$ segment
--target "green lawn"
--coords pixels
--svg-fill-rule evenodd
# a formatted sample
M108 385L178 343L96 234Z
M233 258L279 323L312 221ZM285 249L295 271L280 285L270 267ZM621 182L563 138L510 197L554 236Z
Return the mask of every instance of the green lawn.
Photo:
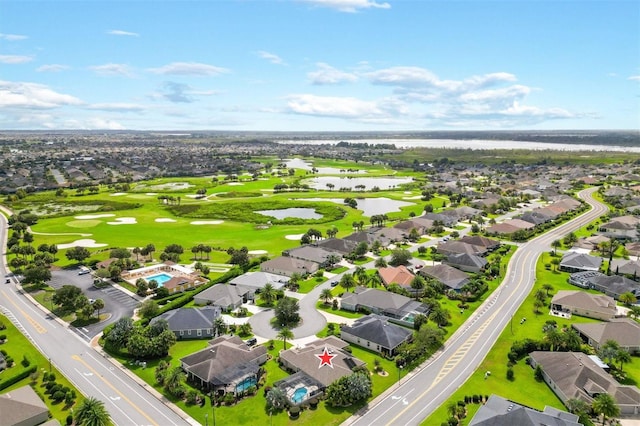
M323 277L318 277L312 276L307 279L299 282L298 292L305 294L311 291L317 286L328 280Z
M2 393L27 385L31 385L48 407L53 418L57 419L62 425L66 424L66 418L71 412L71 408L77 405L83 398L82 394L53 366L52 366L47 358L37 350L23 334L4 316L0 314L0 322L6 326L6 330L0 330L0 334L6 334L7 340L4 344L0 344L0 349L6 351L8 355L14 359L14 366L0 372L0 381L4 380L15 375L24 369L21 362L25 356L28 359L31 366L36 365L39 373L38 379L34 382L28 377L7 388L0 391ZM42 373L52 371L56 376L56 382L60 384L64 387L68 387L76 393L77 397L75 405L71 406L66 406L65 402L57 403L52 402L45 393L46 389L42 385Z
M324 302L320 301L315 306L320 310L336 315L347 318L354 319L361 318L364 314L347 311L340 309L333 309L331 305L324 305Z

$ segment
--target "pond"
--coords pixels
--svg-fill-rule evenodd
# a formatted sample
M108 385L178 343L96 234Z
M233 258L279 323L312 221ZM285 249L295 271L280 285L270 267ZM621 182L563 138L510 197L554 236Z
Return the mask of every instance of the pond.
M415 203L395 200L384 197L378 198L355 198L357 205L357 209L363 211L363 216L367 217L401 211L401 207L403 207L415 205ZM307 198L298 200L305 201L327 201L342 205L344 205L344 198Z
M412 177L402 178L366 177L354 177L350 178L346 177L340 177L322 176L307 180L302 181L312 188L319 190L327 190L329 189L338 191L342 188L346 188L350 190L362 189L357 187L364 186L363 190L371 190L376 187L382 190L394 189L403 184L412 182ZM326 185L334 185L331 187Z
M283 219L291 217L295 218L306 219L321 219L323 216L315 212L315 209L311 208L286 208L288 209L265 210L260 210L255 212L263 215L273 217L277 219Z
M302 159L298 158L288 159L284 164L289 168L300 169L309 171L313 168L313 164ZM343 174L347 173L351 174L356 173L367 173L363 170L341 169L330 167L317 167L318 174Z

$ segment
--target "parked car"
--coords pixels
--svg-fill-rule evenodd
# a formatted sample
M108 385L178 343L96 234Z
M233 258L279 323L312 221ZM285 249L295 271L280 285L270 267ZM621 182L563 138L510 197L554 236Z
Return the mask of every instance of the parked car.
M257 344L257 339L254 337L249 339L245 342L249 347L253 346Z
M338 285L338 281L332 281L330 285L332 287L334 287Z

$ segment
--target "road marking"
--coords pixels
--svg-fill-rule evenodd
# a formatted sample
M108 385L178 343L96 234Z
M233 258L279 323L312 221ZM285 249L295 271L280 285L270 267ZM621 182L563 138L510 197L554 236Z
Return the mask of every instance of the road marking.
M155 426L159 426L155 421L130 400L113 385L107 380L103 377L94 369L78 355L73 355L71 358L79 362L92 372L98 377L117 394L137 411L148 420Z
M16 307L33 327L34 327L39 334L43 334L48 332L47 331L41 324L28 314L16 304L16 302L9 298L6 293L2 289L2 295L3 293L5 299L7 300Z

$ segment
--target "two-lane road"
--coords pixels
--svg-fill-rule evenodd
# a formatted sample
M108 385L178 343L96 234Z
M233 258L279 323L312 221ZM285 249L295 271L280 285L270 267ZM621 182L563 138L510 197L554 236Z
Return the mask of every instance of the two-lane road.
M542 252L549 250L551 242L587 224L607 212L607 207L591 198L595 188L579 192L579 196L592 206L588 212L520 246L513 255L502 284L473 314L445 344L443 348L439 351L420 368L416 370L399 385L386 392L344 423L361 426L368 425L418 425L438 407L448 399L451 394L463 384L478 367L509 322L534 285L536 262Z
M5 284L4 278L0 286L0 311L11 319L51 361L84 395L95 397L104 402L114 424L119 425L151 425L156 426L189 425L191 419L186 416L182 417L173 411L147 389L147 385L135 380L124 372L122 368L114 364L90 347L88 343L31 302L24 294L19 293L15 283ZM0 246L5 247L7 225L5 217L0 214ZM0 256L0 270L6 276L6 268L4 256ZM49 365L40 365L46 370Z

